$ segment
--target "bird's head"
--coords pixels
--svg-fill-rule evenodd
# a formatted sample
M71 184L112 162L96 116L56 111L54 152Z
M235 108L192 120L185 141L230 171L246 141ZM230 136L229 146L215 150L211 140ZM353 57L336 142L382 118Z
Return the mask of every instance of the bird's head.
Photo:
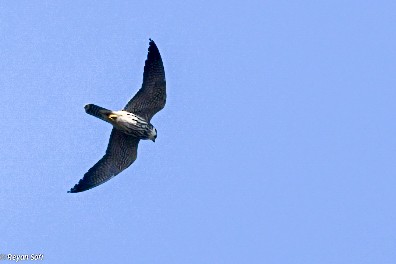
M154 142L155 142L155 141L157 137L157 132L156 128L153 127L148 136L148 138Z

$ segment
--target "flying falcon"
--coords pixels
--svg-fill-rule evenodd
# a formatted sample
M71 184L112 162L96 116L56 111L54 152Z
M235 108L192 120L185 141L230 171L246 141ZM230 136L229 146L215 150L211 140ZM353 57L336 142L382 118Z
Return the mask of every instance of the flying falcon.
M142 87L121 111L114 111L103 108L93 104L89 104L85 106L85 111L89 114L101 119L113 125L113 127L105 155L97 162L69 192L72 193L82 192L95 187L109 180L130 166L136 160L138 144L141 139L151 139L154 143L157 136L157 130L150 122L151 118L159 111L164 108L166 101L166 84L164 68L160 53L155 43L150 39L147 59L145 62Z

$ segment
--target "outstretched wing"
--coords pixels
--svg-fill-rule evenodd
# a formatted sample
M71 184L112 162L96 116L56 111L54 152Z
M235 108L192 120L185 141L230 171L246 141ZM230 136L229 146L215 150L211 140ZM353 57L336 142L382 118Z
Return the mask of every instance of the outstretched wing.
M82 192L95 187L109 180L130 166L136 159L139 139L124 133L114 128L113 128L105 155L90 169L88 171L84 176L69 192L72 193Z
M150 39L147 59L145 62L143 78L143 83L141 88L133 98L127 104L124 109L126 111L131 112L144 118L149 122L153 116L165 106L166 98L166 85L165 74L162 60L158 49L155 43Z

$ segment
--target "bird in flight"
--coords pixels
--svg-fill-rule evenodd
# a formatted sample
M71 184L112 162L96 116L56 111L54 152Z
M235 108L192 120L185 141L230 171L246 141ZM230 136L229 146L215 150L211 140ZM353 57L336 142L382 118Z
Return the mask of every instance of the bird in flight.
M85 111L89 114L101 119L113 125L113 127L105 155L95 164L68 193L75 193L85 191L95 187L109 180L130 166L136 160L138 144L141 139L148 139L154 142L157 137L157 130L150 122L151 118L159 111L164 108L166 101L166 85L165 74L162 59L156 44L150 39L147 58L145 62L143 77L143 83L141 88L122 110L116 111L109 110L93 104L89 104L85 106Z

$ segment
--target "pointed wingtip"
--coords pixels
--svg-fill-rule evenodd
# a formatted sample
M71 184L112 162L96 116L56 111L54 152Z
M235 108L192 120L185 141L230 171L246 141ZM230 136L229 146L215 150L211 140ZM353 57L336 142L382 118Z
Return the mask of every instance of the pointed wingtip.
M150 53L153 54L159 54L159 51L157 46L155 42L150 38L149 46L148 51L149 51L149 55Z
M80 185L81 179L78 184L77 184L72 188L68 191L66 192L69 193L76 193L86 190L84 189L79 188L79 183Z
M153 46L156 47L156 43L154 41L154 39L153 41L150 37L149 40L149 48Z
M78 190L74 188L70 189L72 190L67 191L67 193L78 193L86 190Z
M76 184L75 186L68 191L66 192L69 193L77 193L85 191L92 188L93 187L89 188L82 188L78 186L80 185Z

